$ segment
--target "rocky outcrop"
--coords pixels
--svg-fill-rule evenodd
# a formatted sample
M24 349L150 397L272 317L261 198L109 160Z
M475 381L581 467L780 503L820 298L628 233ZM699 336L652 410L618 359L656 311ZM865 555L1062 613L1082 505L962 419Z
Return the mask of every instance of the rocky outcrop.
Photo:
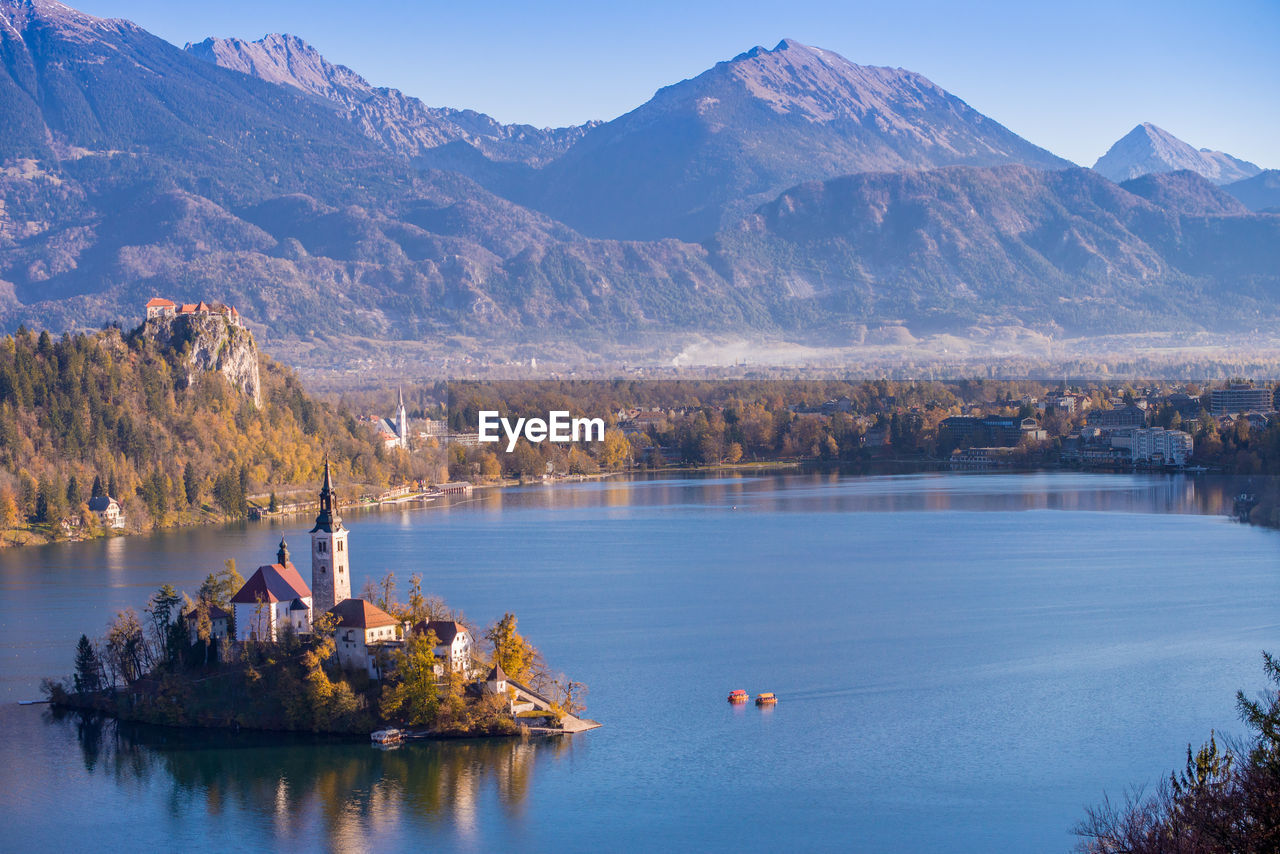
M216 314L185 314L172 317L159 317L148 319L143 328L144 334L150 337L161 347L169 350L175 355L178 369L186 374L183 378L186 386L196 384L204 373L215 372L222 374L227 381L253 400L255 406L261 406L261 383L259 369L259 352L251 332L224 316Z

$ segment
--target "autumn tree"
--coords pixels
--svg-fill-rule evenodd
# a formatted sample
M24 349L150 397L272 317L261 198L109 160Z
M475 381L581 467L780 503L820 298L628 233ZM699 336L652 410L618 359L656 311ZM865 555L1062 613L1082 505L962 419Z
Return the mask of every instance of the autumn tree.
M615 471L622 468L631 458L631 446L626 436L621 430L615 428L606 430L601 455L601 463L604 468Z
M17 527L19 520L19 513L16 498L12 489L6 486L0 489L0 529L11 529Z
M508 612L485 632L485 637L492 646L494 663L499 665L513 680L520 681L525 680L537 656L537 650L517 632L517 619L512 613Z
M396 718L411 726L428 726L434 723L440 708L440 697L437 689L435 648L438 642L435 632L413 633L406 638L404 645L397 655L396 666L397 682L384 686L381 707L384 716Z

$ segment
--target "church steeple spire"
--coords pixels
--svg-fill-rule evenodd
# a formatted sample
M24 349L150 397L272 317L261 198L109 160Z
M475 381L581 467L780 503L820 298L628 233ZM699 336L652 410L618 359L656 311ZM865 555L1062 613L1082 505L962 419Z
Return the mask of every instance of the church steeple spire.
M282 566L287 566L289 563L289 553L285 539L282 536L277 554L277 563Z
M403 397L402 387L398 387L398 406L396 416L396 427L397 443L400 448L409 449L407 422L407 415Z
M323 531L330 532L342 530L341 518L338 512L337 498L333 485L330 465L327 456L325 460L323 482L319 495L320 511L316 518L316 522L312 532Z
M340 602L350 597L350 580L347 549L347 534L338 511L338 501L334 488L331 467L326 456L322 485L319 495L320 508L315 525L311 531L312 583L313 606L317 613L324 613Z

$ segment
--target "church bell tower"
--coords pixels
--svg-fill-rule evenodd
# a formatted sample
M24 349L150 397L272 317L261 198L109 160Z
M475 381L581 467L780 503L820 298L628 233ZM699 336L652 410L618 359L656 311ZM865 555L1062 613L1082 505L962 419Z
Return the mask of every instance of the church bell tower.
M333 488L329 463L326 458L323 484L320 493L320 510L311 533L312 557L312 578L313 614L319 616L351 596L350 575L347 546L347 532L338 513L337 498Z

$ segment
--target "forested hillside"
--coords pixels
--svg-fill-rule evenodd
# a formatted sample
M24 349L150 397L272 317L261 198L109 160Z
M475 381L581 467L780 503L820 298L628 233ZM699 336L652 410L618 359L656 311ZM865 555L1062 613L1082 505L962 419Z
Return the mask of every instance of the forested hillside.
M0 340L0 541L7 543L98 533L99 522L86 503L96 493L107 493L121 502L130 530L245 515L248 495L281 487L318 482L325 453L330 455L341 483L379 486L414 474L408 454L388 452L350 414L310 399L291 370L251 350L260 361L261 407L217 372L201 372L189 383L188 345L163 346L142 327L128 334L117 329L57 338L24 330Z

